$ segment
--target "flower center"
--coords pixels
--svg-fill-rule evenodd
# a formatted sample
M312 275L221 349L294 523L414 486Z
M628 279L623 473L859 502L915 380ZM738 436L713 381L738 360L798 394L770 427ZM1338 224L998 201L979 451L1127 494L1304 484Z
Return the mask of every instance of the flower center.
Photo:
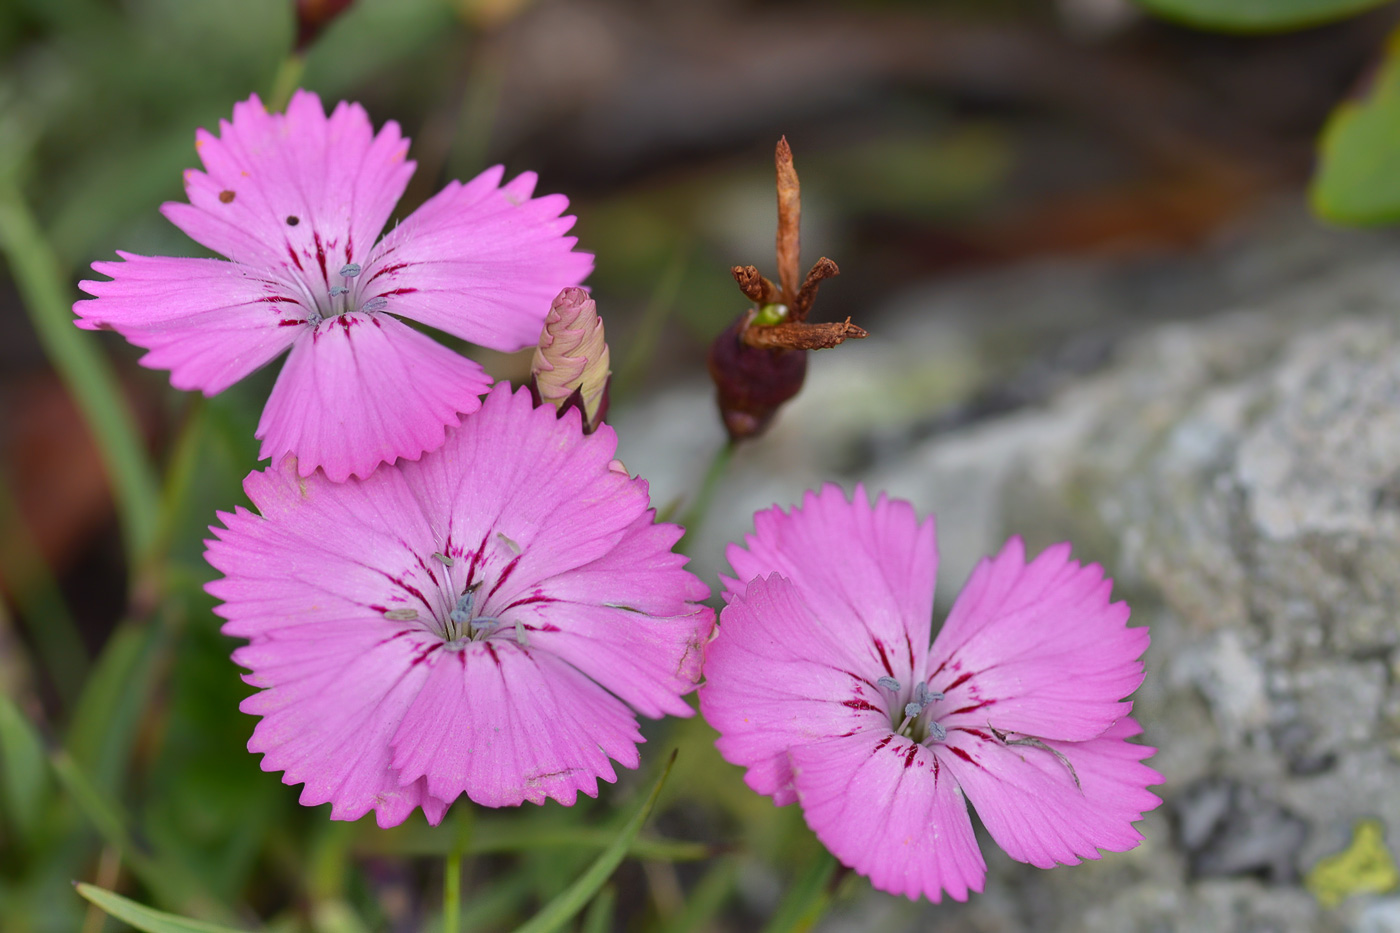
M946 729L932 716L932 709L935 703L944 699L946 695L939 691L931 690L926 682L919 681L907 697L902 695L902 686L898 680L889 676L878 678L877 685L892 694L892 709L891 726L896 734L910 738L917 744L941 742L947 737ZM901 698L905 699L901 710L899 703Z
M387 305L387 299L382 296L376 296L356 306L358 291L354 286L354 279L361 274L362 268L358 263L348 263L338 271L343 284L330 286L327 300L317 300L315 309L308 315L308 322L314 326L325 320L356 311L371 313L383 310Z

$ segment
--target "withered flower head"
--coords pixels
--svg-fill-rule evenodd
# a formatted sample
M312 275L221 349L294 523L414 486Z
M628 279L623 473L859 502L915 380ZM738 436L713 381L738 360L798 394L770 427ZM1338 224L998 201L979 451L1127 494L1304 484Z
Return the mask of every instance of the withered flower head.
M532 390L538 403L547 402L556 406L561 414L571 406L577 406L582 414L585 433L591 433L602 422L607 406L607 392L611 376L609 347L605 341L603 324L597 313L596 304L583 288L569 287L562 290L553 302L532 361Z
M731 271L741 290L754 304L717 338L710 348L709 369L715 383L721 415L732 442L762 434L781 405L800 391L806 374L806 351L837 346L846 339L866 337L867 332L849 321L817 325L806 321L821 281L839 274L838 266L825 256L818 260L798 286L800 242L800 187L789 145L784 137L778 142L775 154L778 212L776 251L780 285L775 285L752 266L734 266Z
M353 0L296 0L295 5L297 24L297 35L295 48L299 52L303 51L314 41L321 31L352 4Z

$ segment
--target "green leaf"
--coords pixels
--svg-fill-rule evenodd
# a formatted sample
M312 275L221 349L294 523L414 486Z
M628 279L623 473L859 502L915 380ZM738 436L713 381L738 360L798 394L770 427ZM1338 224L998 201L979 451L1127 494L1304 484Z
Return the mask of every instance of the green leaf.
M156 475L134 415L112 369L91 335L74 328L72 311L73 294L53 252L19 190L9 178L0 180L0 245L43 348L78 405L97 444L113 486L128 559L138 566L156 534L158 495Z
M124 922L145 933L245 933L234 929L194 920L153 909L99 887L79 882L75 887L80 895L113 917Z
M161 625L128 621L121 624L108 639L92 675L81 694L67 737L67 747L77 762L96 784L115 796L119 795L140 721L156 682L155 671L169 641Z
M517 929L516 933L550 933L563 927L597 894L626 856L630 846L655 806L661 790L675 763L676 755L673 751L661 775L646 799L622 828L613 842L577 880L531 919Z
M47 787L47 766L42 742L30 723L9 697L0 694L0 776L3 780L5 810L13 826L25 837L32 836L41 813L41 803Z
M764 933L804 933L812 928L825 912L831 901L832 892L830 883L837 867L837 861L823 848L800 879L791 887L768 924L764 929Z
M683 910L666 928L666 933L689 933L708 928L733 893L739 874L739 860L735 858L726 858L717 862L696 884L690 892Z
M1233 32L1271 32L1304 28L1344 18L1384 4L1390 0L1138 0L1139 4L1160 16L1203 29Z
M1400 31L1391 37L1389 54L1375 81L1371 95L1359 102L1346 102L1335 108L1321 136L1319 167L1313 179L1310 193L1314 209L1326 219L1345 224L1382 224L1400 221Z

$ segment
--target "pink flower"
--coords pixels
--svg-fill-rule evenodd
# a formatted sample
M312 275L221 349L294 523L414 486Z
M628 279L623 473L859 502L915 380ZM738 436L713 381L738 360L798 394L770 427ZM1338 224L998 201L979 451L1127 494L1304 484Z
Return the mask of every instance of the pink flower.
M402 316L470 342L506 352L535 345L553 296L563 287L577 284L592 270L592 255L570 251L577 240L563 235L574 224L563 195L530 198L537 177L527 172L501 187L502 167L490 169L465 185L454 181L375 243L415 168L397 124L389 121L377 134L361 106L342 102L328 118L317 95L299 90L283 114L268 114L257 96L234 106L233 122L221 121L219 136L200 130L195 141L206 170L185 172L188 203L166 203L163 214L196 242L232 260L150 257L118 252L123 262L94 262L93 269L112 280L79 283L94 298L75 303L79 328L114 329L147 352L141 363L170 371L173 386L213 396L291 349L257 427L262 459L295 455L304 476L321 467L332 481L370 474L380 462L415 458L443 444L446 429L477 408L491 381L481 367L397 320Z
M636 711L651 717L691 714L683 699L699 676L714 613L699 603L710 591L670 549L682 532L677 525L654 523L646 483L610 469L617 441L611 427L583 436L576 410L559 419L552 407L533 408L528 392L500 384L437 452L338 485L319 475L301 478L291 460L248 477L244 488L258 512L222 513L205 557L225 576L209 584L227 633L251 641L233 654L257 692L242 703L243 711L261 717L248 746L289 784L303 783L302 804L332 803L332 819L355 819L374 809L380 826L398 825L419 805L434 825L460 793L487 807L556 800L567 805L616 777L610 758L631 769L639 765Z
M710 646L700 698L703 715L721 734L716 745L727 760L747 768L746 783L780 805L798 801L811 828L832 853L884 891L939 901L944 891L959 901L982 889L986 869L963 798L970 799L994 840L1014 858L1043 868L1133 848L1141 837L1131 824L1161 802L1144 788L1163 779L1140 762L1155 750L1126 740L1141 731L1124 700L1142 682L1140 656L1150 642L1146 628L1127 628L1128 606L1109 602L1110 583L1097 565L1083 567L1069 559L1069 545L1056 545L1027 565L1019 537L976 568L933 643L929 645L937 555L933 518L920 523L909 503L879 498L872 507L858 487L854 503L830 484L789 514L773 508L755 516L755 533L727 553L737 579L725 579L728 603L721 615L720 637Z

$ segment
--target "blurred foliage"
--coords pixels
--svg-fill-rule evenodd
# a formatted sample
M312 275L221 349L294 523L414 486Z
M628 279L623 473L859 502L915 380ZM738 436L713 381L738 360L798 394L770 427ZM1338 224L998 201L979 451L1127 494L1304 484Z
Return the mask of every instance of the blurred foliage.
M1201 28L1243 32L1266 32L1300 28L1333 21L1382 5L1391 0L1137 0L1144 6L1161 15Z
M1391 38L1389 53L1364 100L1340 104L1323 131L1319 164L1311 191L1313 203L1318 213L1331 221L1353 224L1383 224L1400 222L1400 32Z

